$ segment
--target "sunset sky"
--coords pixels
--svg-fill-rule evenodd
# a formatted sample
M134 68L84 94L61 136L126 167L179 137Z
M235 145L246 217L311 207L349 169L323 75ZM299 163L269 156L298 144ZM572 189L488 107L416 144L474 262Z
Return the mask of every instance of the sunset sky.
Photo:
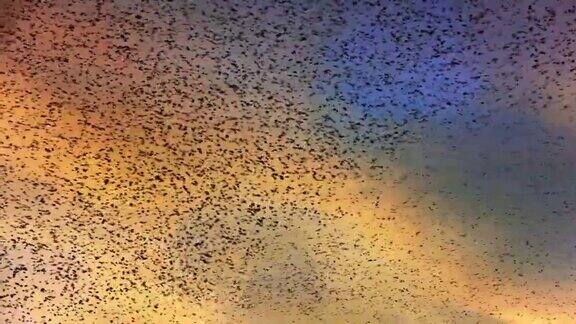
M0 321L12 323L576 323L576 55L576 4L569 1L450 1L286 0L60 1L0 0Z

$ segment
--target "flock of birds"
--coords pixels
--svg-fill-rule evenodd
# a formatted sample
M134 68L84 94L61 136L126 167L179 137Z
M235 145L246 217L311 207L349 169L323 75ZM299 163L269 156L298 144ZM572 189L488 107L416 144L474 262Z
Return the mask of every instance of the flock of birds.
M568 1L392 0L215 0L145 0L0 0L0 321L7 323L569 323L576 321L576 244L572 236L576 227L576 171L575 128L576 6Z

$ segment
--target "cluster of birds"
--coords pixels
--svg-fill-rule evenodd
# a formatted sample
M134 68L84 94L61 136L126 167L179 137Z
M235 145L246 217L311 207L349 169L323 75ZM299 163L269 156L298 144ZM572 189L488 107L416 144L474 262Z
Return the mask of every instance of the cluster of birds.
M576 193L573 98L576 6L562 1L516 2L496 1L252 0L248 1L0 0L0 320L7 323L81 322L146 323L307 323L572 322L576 317L573 240Z

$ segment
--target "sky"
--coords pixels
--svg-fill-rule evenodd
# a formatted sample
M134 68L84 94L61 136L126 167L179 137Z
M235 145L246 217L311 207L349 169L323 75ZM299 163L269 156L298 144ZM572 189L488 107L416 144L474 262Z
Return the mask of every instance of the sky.
M490 323L573 323L576 317L575 264L576 170L574 88L576 6L568 1L306 1L302 0L204 1L56 1L0 0L0 320L9 323Z

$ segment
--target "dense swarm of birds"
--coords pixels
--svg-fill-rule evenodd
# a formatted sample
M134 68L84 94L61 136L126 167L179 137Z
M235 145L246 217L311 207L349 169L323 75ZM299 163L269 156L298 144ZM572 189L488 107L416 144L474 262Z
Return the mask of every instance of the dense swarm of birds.
M576 195L575 109L576 5L566 1L416 1L330 0L168 1L0 0L0 320L7 323L133 323L307 323L572 322L576 317L574 220Z

